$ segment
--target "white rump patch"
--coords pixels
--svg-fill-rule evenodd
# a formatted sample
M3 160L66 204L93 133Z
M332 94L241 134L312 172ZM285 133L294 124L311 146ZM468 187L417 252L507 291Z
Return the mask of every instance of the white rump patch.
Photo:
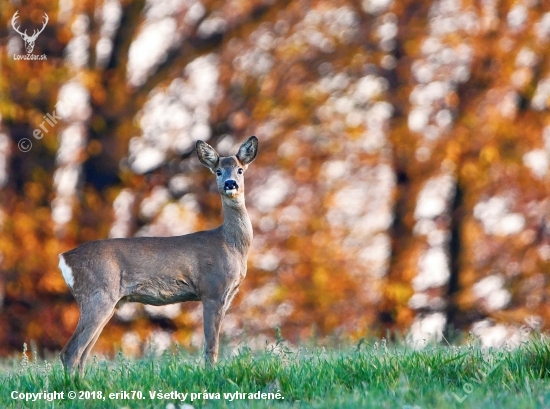
M71 268L66 262L62 254L60 254L59 257L60 261L59 262L59 267L66 282L68 286L72 289L73 287L74 282L74 278L73 273Z

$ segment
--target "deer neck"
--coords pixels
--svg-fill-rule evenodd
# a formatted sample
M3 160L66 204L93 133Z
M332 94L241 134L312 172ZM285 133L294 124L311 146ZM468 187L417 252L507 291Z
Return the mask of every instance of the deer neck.
M238 199L231 199L222 197L222 210L224 219L221 228L222 234L226 242L230 247L234 247L245 255L247 254L252 241L253 234L252 227L245 205L244 198Z

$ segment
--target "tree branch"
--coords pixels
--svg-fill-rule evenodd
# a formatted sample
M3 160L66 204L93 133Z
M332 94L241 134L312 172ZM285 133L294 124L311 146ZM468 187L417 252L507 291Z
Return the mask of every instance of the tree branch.
M129 49L134 38L134 35L138 29L142 11L145 5L145 0L135 0L122 5L122 13L116 33L113 39L113 45L111 55L107 64L106 65L105 70L115 70L121 72L125 75Z
M145 96L160 83L168 77L170 77L170 72L177 68L182 68L198 57L205 55L215 50L223 41L234 37L248 24L263 19L272 9L284 7L291 2L288 0L281 0L270 5L264 4L253 9L247 17L227 29L222 33L215 33L205 38L202 37L197 34L198 25L193 36L185 39L179 47L175 47L170 50L166 58L148 78L145 83L133 90L134 100L136 96Z

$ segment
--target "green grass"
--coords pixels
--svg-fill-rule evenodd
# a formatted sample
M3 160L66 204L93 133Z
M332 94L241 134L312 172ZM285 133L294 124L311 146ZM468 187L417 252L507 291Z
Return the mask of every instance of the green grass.
M383 342L329 349L315 347L290 350L283 342L254 353L244 346L236 356L224 356L214 368L205 368L200 356L177 349L158 357L130 360L119 354L113 361L90 362L83 378L67 376L58 361L50 363L32 358L17 358L0 363L0 408L36 408L69 407L84 408L178 408L184 403L196 407L268 408L464 408L550 408L550 340L540 336L512 351L501 349L484 350L474 345L456 347L442 346L429 346L419 351L400 345L388 346ZM12 391L23 393L36 393L42 391L63 391L65 399L49 402L43 399L32 402L11 399ZM165 394L174 391L188 394L184 402L174 397L151 399L149 394L156 391ZM224 399L224 393L246 392L246 399ZM130 399L111 399L108 394L123 391L130 393ZM86 391L90 392L87 399L67 399L69 390L86 397ZM280 393L281 399L261 399L261 393ZM190 395L205 392L214 394L207 398ZM259 395L260 399L248 399L248 393ZM136 399L140 391L144 399ZM130 391L136 391L133 400ZM97 391L103 393L99 399Z

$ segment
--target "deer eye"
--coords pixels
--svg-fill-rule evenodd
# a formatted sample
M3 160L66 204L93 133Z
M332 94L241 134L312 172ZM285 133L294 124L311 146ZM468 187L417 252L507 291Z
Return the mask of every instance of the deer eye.
M238 174L243 174L243 168L239 168L238 170Z
M216 175L219 176L223 175L222 174L222 171L219 169L216 170Z

